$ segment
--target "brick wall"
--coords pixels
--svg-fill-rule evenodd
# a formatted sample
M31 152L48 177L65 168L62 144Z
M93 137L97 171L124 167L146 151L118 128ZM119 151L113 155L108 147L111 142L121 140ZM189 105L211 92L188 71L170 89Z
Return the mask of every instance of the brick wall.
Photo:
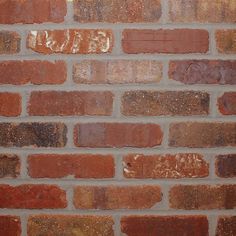
M131 236L236 236L236 231L236 148L236 26L236 0L112 0L0 0L0 201L0 236L114 236L126 235Z

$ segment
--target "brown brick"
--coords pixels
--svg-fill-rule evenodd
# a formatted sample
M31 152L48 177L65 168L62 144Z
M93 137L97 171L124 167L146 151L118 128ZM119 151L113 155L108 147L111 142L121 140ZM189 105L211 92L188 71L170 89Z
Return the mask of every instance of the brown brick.
M236 52L236 30L217 30L216 33L216 43L217 48L220 53L233 54L235 54ZM236 12L236 7L235 9ZM236 6L236 4L234 5Z
M142 90L140 91L129 91L124 93L122 97L122 114L128 116L144 115L145 116L178 115L183 115L181 116L190 115L204 115L208 114L209 110L209 94L207 93L191 91L146 91Z
M15 216L1 215L0 218L0 235L3 236L21 236L21 222L19 217Z
M236 9L236 2L233 0L219 0L215 1L209 0L169 0L169 4L170 8L169 12L171 21L178 22L184 22L188 23L193 22L198 22L202 23L206 22L213 23L227 22L228 23L232 22L232 23L236 22L236 17L235 13Z
M21 1L13 0L0 0L0 24L5 24L24 23L28 23L32 24L32 23L55 22L63 22L67 11L66 6L66 0L25 0Z
M163 134L161 129L159 125L154 124L128 123L86 123L82 124L76 124L74 131L74 142L76 146L81 147L152 147L160 145L162 141Z
M111 30L97 29L83 29L79 30L75 29L69 29L65 30L48 30L30 31L27 41L27 47L31 49L36 52L46 54L58 53L69 54L82 54L107 53L112 51L113 45L113 34Z
M18 33L14 32L6 31L0 31L0 54L14 54L20 52L20 45L21 39Z
M196 210L200 209L204 210L211 209L232 209L236 208L236 185L217 185L213 186L207 185L177 185L172 187L169 194L170 198L170 207L175 209Z
M220 177L227 178L236 177L236 154L228 154L224 155L220 155L216 156L216 164L215 162L216 174Z
M0 115L3 116L19 116L21 113L21 96L17 93L0 92Z
M67 206L66 195L65 191L61 189L55 185L28 185L23 185L16 186L4 185L0 185L0 208L6 208L37 209L41 209L46 208L50 209L55 208L64 208Z
M137 22L141 23L148 22L157 22L161 16L161 5L160 0L138 0L134 1L118 0L112 0L114 1L106 0L74 0L74 19L82 23L104 22L113 23L119 23L117 22L126 23L132 23Z
M169 78L186 84L223 84L221 85L228 84L236 84L236 79L235 81L236 73L236 61L220 60L185 60L181 61L171 61L169 65Z
M74 189L74 204L76 208L81 209L125 209L145 209L153 207L156 203L160 202L162 198L162 194L159 186L148 186L146 185L142 186L137 186L79 186Z
M44 116L51 115L53 116L58 115L62 116L83 115L111 115L113 108L113 94L110 92L103 92L81 91L72 91L68 92L60 91L36 91L31 93L28 106L28 111L29 115L36 116Z
M64 61L57 61L53 62L45 61L33 60L33 61L30 60L26 61L4 61L0 62L0 84L11 84L18 85L30 83L38 85L43 84L61 84L65 82L67 76L67 72L66 65Z
M236 235L236 216L222 216L218 218L216 233L216 236L232 236Z
M20 161L18 156L17 155L7 154L0 154L0 178L9 177L13 177L13 178L17 177L20 173Z
M204 160L202 155L198 154L190 153L184 153L180 154L153 155L133 154L127 155L123 157L123 165L124 163L123 173L126 178L138 178L136 179L149 178L155 179L162 178L198 178L205 177L209 175L209 164Z
M0 146L7 147L22 147L26 146L43 147L61 147L65 146L67 139L66 137L67 129L65 125L61 123L38 123L0 123L0 134L1 132L0 141Z
M224 122L226 123L214 122L213 123L207 122L206 123L200 122L185 122L181 123L173 123L170 125L169 136L169 146L176 147L190 147L194 148L201 147L215 147L232 146L236 146L236 123L230 122L231 123Z
M110 178L114 177L115 167L113 156L109 155L100 155L98 154L94 155L88 154L60 154L62 155L56 154L37 154L28 156L28 172L31 177L36 178L59 178L68 176L72 175L76 178Z
M200 236L208 236L208 221L206 216L155 216L149 215L151 216L123 216L121 219L121 230L125 235L130 236L181 236L185 235Z
M227 92L222 95L222 96L218 98L218 108L220 112L224 115L236 115L236 92Z
M73 78L75 83L82 84L112 84L135 83L157 83L161 80L162 76L162 63L157 61L151 60L108 60L104 61L92 60L86 60L74 64L73 71Z
M89 236L114 236L113 228L114 222L111 216L95 216L89 215L91 216L67 215L34 215L29 217L28 224L28 236L41 236L47 234L47 235L60 236L64 235L65 236L80 236L84 235Z
M170 53L174 54L181 53L185 54L186 53L206 53L209 48L209 36L207 30L193 29L172 29L174 30L168 29L152 30L144 29L140 30L136 29L127 29L123 31L122 47L125 53L133 54L142 53Z

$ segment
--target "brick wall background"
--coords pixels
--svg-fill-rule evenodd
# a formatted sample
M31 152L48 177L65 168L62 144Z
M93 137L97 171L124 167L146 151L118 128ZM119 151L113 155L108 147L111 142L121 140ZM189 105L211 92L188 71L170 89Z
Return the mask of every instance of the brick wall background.
M236 0L112 0L0 0L0 163L0 236L7 236L99 236L125 235L132 236L214 236L236 236L236 183L236 121L236 60Z

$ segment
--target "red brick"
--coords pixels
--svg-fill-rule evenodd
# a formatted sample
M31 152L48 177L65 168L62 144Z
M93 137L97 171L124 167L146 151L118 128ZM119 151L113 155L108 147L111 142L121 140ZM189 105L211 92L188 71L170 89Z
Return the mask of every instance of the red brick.
M221 177L226 178L236 177L236 154L227 154L225 155L220 155L216 156L216 160L215 164L216 172L217 176Z
M148 91L141 90L137 91L129 91L124 93L122 97L122 114L128 116L134 116L139 115L146 116L177 115L183 115L181 116L190 115L204 115L208 114L209 110L209 94L207 93L191 91Z
M29 217L28 224L28 231L27 229L28 236L39 236L45 235L52 236L63 236L61 235L70 236L80 236L84 235L89 236L114 236L113 228L114 222L111 216L97 216L89 215L91 216L67 215L34 215Z
M174 54L179 53L206 53L209 48L209 36L207 30L193 29L170 29L150 30L142 29L144 30L131 29L127 29L123 31L122 47L125 53L133 54L142 53L170 53Z
M154 124L128 123L86 123L82 124L76 124L74 131L74 142L76 146L81 147L152 147L160 145L162 141L163 134L161 129L159 125Z
M206 23L204 22L214 23L218 23L223 22L232 23L236 22L236 17L235 13L236 9L236 4L234 0L219 0L215 1L209 0L169 0L169 4L170 8L169 12L171 21L178 22L187 22L185 23L195 22Z
M216 233L216 236L232 236L236 235L236 216L222 216L218 218Z
M81 209L125 209L145 209L153 207L156 203L160 202L162 198L162 194L159 186L149 186L146 185L142 186L80 186L75 188L74 193L74 204L76 208Z
M73 71L73 78L75 83L82 84L112 84L135 83L157 83L161 80L162 76L162 63L157 61L151 60L108 60L104 61L92 60L86 60L74 64Z
M64 147L66 143L67 139L66 135L67 131L67 127L61 123L39 123L33 122L35 123L0 123L0 146L7 147L23 147L27 146L40 147Z
M0 94L0 115L3 116L19 116L21 113L21 96L17 93L13 93L3 92L1 93Z
M228 84L236 84L236 79L235 81L236 73L236 61L220 60L185 60L181 61L171 61L169 65L169 78L186 84L223 84L221 85Z
M113 34L111 30L97 29L69 29L65 30L48 30L30 31L27 41L27 47L31 49L36 52L46 54L58 53L69 54L92 54L96 53L98 54L111 52L113 47Z
M232 209L236 208L236 185L213 185L215 186L207 185L177 185L172 187L169 194L170 198L170 207L176 209L195 210L202 209L200 210L215 209Z
M19 217L15 216L0 215L0 235L3 236L21 236L21 222Z
M66 195L65 191L54 185L34 185L23 185L16 186L4 185L0 185L0 208L6 208L37 209L41 209L46 208L50 209L55 208L64 208L67 206Z
M114 177L115 168L113 156L109 155L104 155L80 154L36 154L28 156L28 172L31 177L36 178L59 178L68 176L72 175L76 178L110 178Z
M0 84L7 84L20 85L30 83L37 85L44 84L61 84L65 82L67 76L67 72L66 65L63 61L58 61L52 62L46 61L32 60L34 61L27 60L29 61L4 61L0 62Z
M12 177L14 178L18 176L19 176L20 172L20 160L18 156L17 155L9 154L0 154L0 178L8 177Z
M109 1L105 0L74 0L74 19L82 23L104 22L115 23L122 22L120 23L149 22L157 22L161 16L161 5L160 0L138 0L134 1L118 0Z
M72 91L68 92L60 91L35 91L37 92L32 92L29 101L28 107L28 111L29 115L36 116L44 116L51 115L53 116L58 115L62 116L83 115L111 115L113 108L113 94L110 92L103 92L81 91Z
M124 163L123 173L126 178L138 178L136 179L149 178L155 179L162 178L198 178L205 177L209 175L209 164L204 160L202 155L198 154L190 153L185 153L187 154L181 153L183 154L178 154L170 155L172 154L160 155L152 155L134 154L130 154L123 157L123 165Z
M151 216L123 216L121 219L121 230L125 235L130 236L181 236L185 235L200 236L208 236L208 221L206 216L155 216L149 215Z
M226 115L236 115L236 92L227 92L222 95L222 96L218 98L218 108L221 113L221 114Z
M0 0L0 24L4 24L25 23L31 23L56 22L63 22L67 11L66 6L66 0L25 0L21 1L15 0Z
M236 123L230 122L231 123L223 122L225 123L215 122L211 122L213 123L208 122L204 123L204 122L185 122L181 123L171 123L169 131L169 146L176 147L189 147L193 148L209 147L236 146Z
M0 54L15 54L19 52L20 52L20 47L21 39L19 34L15 32L7 31L0 31Z
M215 35L216 39L217 48L220 53L233 54L235 54L236 52L236 30L217 30ZM235 5L235 11L236 9L236 3Z

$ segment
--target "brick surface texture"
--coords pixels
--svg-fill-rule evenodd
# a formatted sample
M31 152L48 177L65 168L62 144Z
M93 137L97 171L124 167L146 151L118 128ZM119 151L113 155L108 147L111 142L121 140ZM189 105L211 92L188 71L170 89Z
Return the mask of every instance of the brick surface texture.
M236 236L236 29L236 0L5 0L0 0L0 236L213 236Z

